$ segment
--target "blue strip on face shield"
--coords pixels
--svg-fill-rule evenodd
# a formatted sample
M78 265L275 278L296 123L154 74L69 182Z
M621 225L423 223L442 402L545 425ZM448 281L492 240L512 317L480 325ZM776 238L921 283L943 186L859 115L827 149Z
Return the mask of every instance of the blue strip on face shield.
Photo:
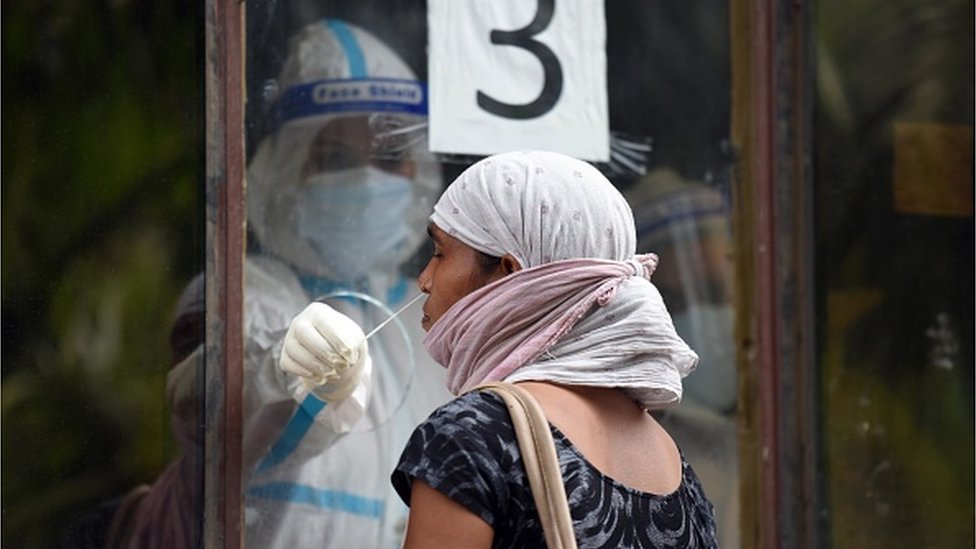
M427 116L428 108L426 84L413 80L368 78L337 80L323 80L291 87L283 94L278 103L276 111L276 126L299 119L327 114L346 113L400 113L421 116Z

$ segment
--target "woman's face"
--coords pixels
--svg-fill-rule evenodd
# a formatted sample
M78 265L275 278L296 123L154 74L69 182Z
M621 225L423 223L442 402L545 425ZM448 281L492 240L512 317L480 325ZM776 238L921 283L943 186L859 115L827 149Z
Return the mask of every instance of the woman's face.
M499 279L508 274L503 262L487 270L479 261L480 252L448 234L432 223L427 228L434 245L433 255L417 280L422 292L429 294L423 308L422 328L426 331L456 302L471 292Z

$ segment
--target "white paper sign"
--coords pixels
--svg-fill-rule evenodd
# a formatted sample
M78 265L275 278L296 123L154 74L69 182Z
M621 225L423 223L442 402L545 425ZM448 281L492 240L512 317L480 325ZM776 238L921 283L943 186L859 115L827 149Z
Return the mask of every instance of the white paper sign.
M486 155L509 150L530 148L557 151L591 161L606 161L609 156L609 133L605 46L606 30L603 0L429 0L429 117L431 150L437 152Z

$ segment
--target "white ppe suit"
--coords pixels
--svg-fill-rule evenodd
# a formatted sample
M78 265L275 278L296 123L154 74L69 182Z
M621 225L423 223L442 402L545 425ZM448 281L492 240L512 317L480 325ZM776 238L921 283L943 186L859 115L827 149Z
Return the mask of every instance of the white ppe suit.
M442 369L429 358L421 344L420 303L367 340L372 369L350 398L325 405L295 377L278 368L281 345L291 320L320 296L368 332L419 293L416 282L398 271L426 237L426 218L441 186L438 169L423 140L424 121L416 93L423 90L408 67L381 42L358 27L336 20L323 20L301 30L290 42L290 52L278 79L278 119L275 131L262 140L248 167L248 222L263 252L249 255L245 265L244 462L246 547L252 548L399 547L408 511L391 489L390 475L410 433L435 407L449 399ZM307 159L321 141L334 148L323 125L353 116L367 121L372 140L366 159L410 163L412 174L392 174L372 166L349 165L316 176L317 163ZM344 160L351 160L358 149L351 147Z

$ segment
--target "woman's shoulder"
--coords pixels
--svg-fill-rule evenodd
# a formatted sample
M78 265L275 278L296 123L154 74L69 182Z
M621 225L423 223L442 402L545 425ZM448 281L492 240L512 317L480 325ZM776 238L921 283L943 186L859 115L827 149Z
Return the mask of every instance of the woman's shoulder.
M482 431L487 430L495 430L506 425L511 430L507 408L501 398L489 391L472 391L461 395L435 409L421 426L427 425L441 429Z
M438 456L440 460L458 457L487 467L490 462L509 463L519 455L515 435L508 412L503 401L495 395L487 392L472 392L460 396L436 409L413 433L404 452L407 457Z
M485 392L472 392L460 396L438 408L415 429L402 453L392 479L394 487L405 501L409 501L412 479L419 479L456 499L463 493L466 502L472 497L480 501L479 508L492 507L506 498L506 486L510 479L506 472L512 470L512 465L518 456L518 449L505 405L498 396ZM496 502L491 505L485 504L484 497Z

